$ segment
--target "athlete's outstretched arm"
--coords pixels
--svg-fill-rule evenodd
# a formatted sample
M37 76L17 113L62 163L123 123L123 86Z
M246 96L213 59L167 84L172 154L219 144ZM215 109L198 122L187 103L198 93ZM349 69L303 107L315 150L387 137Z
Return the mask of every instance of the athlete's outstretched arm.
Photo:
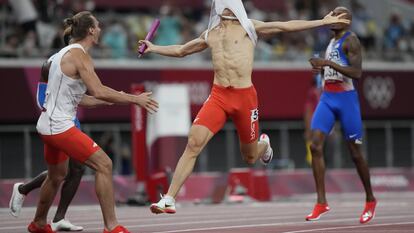
M201 36L195 39L190 41L183 45L179 45L161 46L155 45L149 41L147 40L141 40L139 41L139 45L143 44L144 43L148 46L144 53L148 53L150 52L159 54L164 56L177 57L182 57L205 50L208 46L204 38L205 32L201 35Z
M79 104L84 107L91 108L97 107L100 106L104 106L113 105L113 103L98 99L92 96L88 95L85 94L82 98Z
M151 113L156 112L158 108L158 103L150 97L151 93L150 92L146 92L139 95L133 95L119 92L112 89L108 87L103 85L95 72L94 67L92 60L89 55L85 54L81 49L74 48L69 51L74 55L71 61L72 61L76 68L81 78L85 84L88 90L89 94L98 99L108 102L114 103L129 104L136 104L144 108Z
M256 31L259 35L267 35L282 32L291 32L304 30L322 26L334 24L339 23L350 24L350 20L340 18L346 15L346 13L341 14L337 16L332 16L333 12L332 11L322 19L309 21L303 20L293 20L285 22L277 22L279 21L271 22L265 22L254 20L252 20L254 24Z
M355 79L361 78L362 74L362 64L361 45L358 39L355 35L349 35L346 39L343 45L343 50L347 56L351 66L342 66L334 62L325 59L317 58L311 58L310 61L314 68L328 66L348 77Z

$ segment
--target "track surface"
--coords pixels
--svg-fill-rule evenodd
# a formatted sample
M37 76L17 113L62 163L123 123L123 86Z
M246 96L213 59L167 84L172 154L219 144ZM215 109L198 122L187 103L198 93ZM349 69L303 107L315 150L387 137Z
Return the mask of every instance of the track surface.
M177 213L173 215L162 214L158 215L151 214L148 207L133 207L121 206L117 208L117 213L120 223L126 226L133 233L165 233L182 232L225 233L299 233L313 232L334 233L348 232L359 233L414 233L414 193L386 193L377 195L379 202L375 219L370 223L363 225L359 224L358 220L364 204L362 194L352 194L328 195L331 211L325 215L318 222L308 222L304 221L305 216L310 212L313 206L313 196L299 196L286 199L263 203L254 202L239 204L197 205L186 203L177 207ZM103 226L99 206L74 206L69 209L68 218L74 223L84 226L86 233L102 232ZM35 208L30 207L23 209L20 218L16 219L9 214L7 209L0 209L0 233L20 233L27 232L26 227L33 217ZM54 213L55 207L50 213Z

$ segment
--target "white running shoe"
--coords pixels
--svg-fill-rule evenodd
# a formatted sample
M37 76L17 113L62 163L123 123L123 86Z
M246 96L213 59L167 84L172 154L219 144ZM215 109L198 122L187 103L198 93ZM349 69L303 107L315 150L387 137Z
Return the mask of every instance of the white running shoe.
M69 220L63 219L57 222L56 223L52 221L51 224L50 224L53 231L82 231L84 228L81 226L77 226L73 224L69 221Z
M26 196L25 195L20 193L18 189L19 186L24 184L22 183L15 183L13 187L13 190L11 198L9 204L10 214L15 217L17 218L19 215L20 214L23 203Z
M165 213L172 214L176 213L175 203L175 199L173 197L165 195L161 195L161 200L157 203L153 203L150 207L151 212L155 214Z
M273 157L273 150L270 143L270 139L267 134L264 134L264 133L260 135L260 140L258 141L264 141L268 146L265 152L260 158L260 160L263 165L267 165L272 161Z

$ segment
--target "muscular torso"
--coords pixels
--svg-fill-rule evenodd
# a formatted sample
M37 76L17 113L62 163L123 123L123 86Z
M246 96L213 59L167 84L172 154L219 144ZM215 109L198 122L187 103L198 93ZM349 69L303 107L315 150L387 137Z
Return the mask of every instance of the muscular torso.
M212 53L212 61L215 74L214 79L214 83L221 86L231 86L237 88L242 88L252 86L251 76L254 57L254 46L243 27L237 22L232 21L221 23L208 33L207 43L211 49Z

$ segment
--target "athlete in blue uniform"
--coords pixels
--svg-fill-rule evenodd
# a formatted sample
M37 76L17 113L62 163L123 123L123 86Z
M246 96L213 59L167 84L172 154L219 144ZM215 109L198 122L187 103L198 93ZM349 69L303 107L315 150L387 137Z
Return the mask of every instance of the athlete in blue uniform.
M362 67L361 46L357 37L353 32L349 31L349 25L339 24L331 26L334 36L327 48L326 52L325 59L317 58L311 58L310 62L315 72L322 72L323 80L323 92L318 105L313 116L311 125L312 135L311 149L312 157L312 167L316 185L317 197L317 203L312 212L305 219L310 221L319 219L321 215L330 210L326 199L324 178L325 170L325 165L323 157L323 147L326 136L329 134L336 120L340 121L352 159L355 164L366 193L366 203L365 208L360 218L360 223L365 223L371 220L374 216L375 212L376 200L373 193L370 182L369 168L362 154L360 146L362 143L362 125L360 107L357 92L355 88L356 81L361 78L362 72ZM346 12L345 18L352 20L352 16L348 9L344 7L338 7L333 11L335 16Z

